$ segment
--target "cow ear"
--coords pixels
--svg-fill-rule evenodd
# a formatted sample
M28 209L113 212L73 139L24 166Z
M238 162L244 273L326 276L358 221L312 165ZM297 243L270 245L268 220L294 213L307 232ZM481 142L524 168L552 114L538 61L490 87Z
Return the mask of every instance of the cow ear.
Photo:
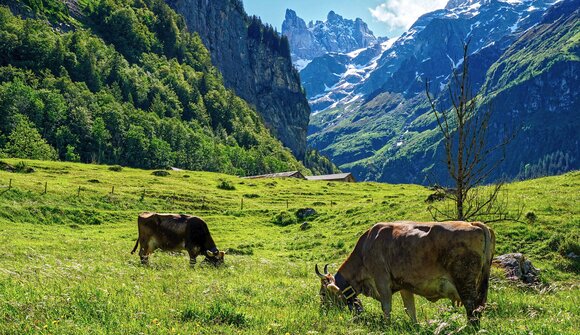
M331 292L338 293L340 290L340 288L333 283L331 283L326 286L328 290L333 291Z
M219 254L218 258L219 258L223 259L225 255L226 252L222 251L220 251Z

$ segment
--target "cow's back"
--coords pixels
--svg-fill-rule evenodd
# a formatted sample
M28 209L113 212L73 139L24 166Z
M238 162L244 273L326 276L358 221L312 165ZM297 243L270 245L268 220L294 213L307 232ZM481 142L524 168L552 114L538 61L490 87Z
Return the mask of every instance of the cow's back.
M176 214L154 213L147 212L139 215L138 222L139 235L146 239L153 249L160 248L168 250L184 248L187 237L188 221L194 217L187 215Z

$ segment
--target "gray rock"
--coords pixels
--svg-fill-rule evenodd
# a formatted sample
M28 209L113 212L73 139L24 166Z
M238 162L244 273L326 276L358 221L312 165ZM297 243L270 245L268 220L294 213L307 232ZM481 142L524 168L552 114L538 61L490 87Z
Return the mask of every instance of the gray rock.
M493 263L505 270L506 276L508 279L521 281L527 284L535 284L540 282L539 278L540 270L534 267L530 260L526 259L524 255L520 253L509 253L511 254L506 254L495 257Z
M304 208L297 210L296 215L299 219L304 219L306 218L317 214L316 210L315 210L312 208Z

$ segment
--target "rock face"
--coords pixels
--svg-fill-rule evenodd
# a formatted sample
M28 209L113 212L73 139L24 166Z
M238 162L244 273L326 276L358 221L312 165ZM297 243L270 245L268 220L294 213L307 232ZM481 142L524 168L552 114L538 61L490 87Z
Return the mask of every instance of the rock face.
M296 12L287 8L285 19L282 25L282 34L287 36L290 42L292 57L294 62L300 65L300 61L307 61L331 52L340 53L347 53L359 49L364 48L377 43L377 39L364 21L359 18L352 20L346 19L330 10L326 21L309 22L308 27L304 20L297 16Z
M291 149L297 158L303 159L306 151L306 132L309 120L310 110L308 103L302 91L299 75L292 65L290 57L279 47L273 47L274 44L280 45L280 38L274 34L276 43L267 43L262 39L251 38L248 29L252 20L245 12L241 0L165 0L168 4L184 17L189 30L197 32L211 53L212 61L222 73L226 86L234 90L236 94L255 107L264 120L266 125L285 146ZM266 30L264 26L260 24L260 30Z

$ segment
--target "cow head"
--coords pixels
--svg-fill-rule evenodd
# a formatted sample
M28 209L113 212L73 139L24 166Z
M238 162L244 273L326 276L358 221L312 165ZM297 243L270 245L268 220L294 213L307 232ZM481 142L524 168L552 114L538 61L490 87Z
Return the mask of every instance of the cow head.
M360 299L355 296L347 299L343 293L344 293L339 287L336 282L335 276L329 273L328 272L328 263L324 267L324 274L320 273L317 265L315 265L315 271L321 282L321 287L319 292L322 305L328 307L332 306L341 307L348 306L350 310L358 313L362 312L363 308Z
M225 251L220 251L216 248L211 249L213 250L207 250L206 253L206 257L204 261L209 263L215 266L218 266L224 263Z

